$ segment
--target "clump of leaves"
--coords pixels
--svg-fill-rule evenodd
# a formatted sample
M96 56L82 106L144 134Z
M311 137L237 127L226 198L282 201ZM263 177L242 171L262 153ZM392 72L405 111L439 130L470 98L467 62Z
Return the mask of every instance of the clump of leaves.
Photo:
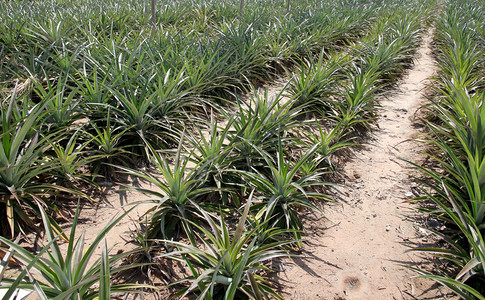
M7 220L7 224L2 224L2 235L7 235L9 227L11 237L15 237L15 232L23 232L25 227L33 226L32 212L39 214L36 202L41 202L43 206L55 211L57 207L45 196L50 190L62 190L64 188L50 184L46 181L41 179L46 177L48 172L58 167L56 161L44 159L43 154L50 146L47 138L42 135L39 130L39 120L46 103L37 104L33 107L29 107L26 95L17 95L16 88L7 100L8 105L1 110L0 147L0 219Z
M269 281L264 274L271 271L264 263L276 258L288 255L285 251L281 250L283 246L295 242L294 240L276 241L268 243L261 243L257 233L263 225L254 224L250 230L243 230L248 219L248 214L251 203L251 196L235 230L231 231L221 214L218 224L213 218L201 211L210 227L210 229L192 223L200 232L195 235L204 244L199 248L194 242L190 245L178 242L170 241L165 242L176 247L179 250L163 255L185 263L190 271L192 276L175 283L191 282L189 286L180 291L180 296L183 297L193 292L198 299L227 299L227 300L244 298L259 299L283 299L271 286ZM279 231L266 231L266 238L271 239L272 235L278 235Z
M200 175L194 171L198 168L196 167L189 171L188 165L190 158L184 155L182 149L183 137L182 137L176 152L173 164L161 154L149 146L151 150L151 159L160 173L161 177L155 175L147 172L143 172L122 167L119 168L130 174L139 177L154 185L159 190L140 188L133 188L154 198L147 200L155 205L146 212L149 217L149 237L153 238L161 236L167 239L176 238L181 234L184 227L188 229L187 220L196 222L201 219L198 206L193 201L208 191L201 186L205 179L194 175Z
M294 230L295 239L301 239L301 231L303 227L298 211L302 209L309 209L317 212L322 213L320 209L312 202L312 199L325 199L330 200L328 196L319 192L313 191L309 188L317 186L329 185L321 180L322 172L318 172L307 174L300 176L299 172L305 164L315 153L320 145L316 144L295 162L291 162L285 159L285 154L280 140L275 163L270 156L262 154L270 172L264 173L255 169L250 172L244 171L236 171L242 174L255 189L258 193L260 202L253 205L252 209L258 211L258 215L264 215L264 220L272 219L276 223L277 227L281 228Z
M47 236L47 243L39 254L34 255L16 243L0 237L1 241L10 247L14 258L21 263L23 270L16 280L3 279L0 288L7 289L7 299L13 294L16 288L20 288L35 291L40 299L110 299L110 293L129 292L143 286L132 284L122 284L112 285L109 276L138 265L122 266L115 265L122 259L134 251L129 251L109 257L105 238L108 232L125 216L130 212L133 208L113 218L101 231L96 237L92 244L87 247L84 233L76 239L76 230L79 214L79 205L74 218L72 228L68 241L67 252L63 253L60 249L59 236L54 234L49 218L40 204L38 209L41 213L45 231ZM101 259L92 260L95 251L104 239L104 244ZM32 271L37 274L36 279L33 278Z

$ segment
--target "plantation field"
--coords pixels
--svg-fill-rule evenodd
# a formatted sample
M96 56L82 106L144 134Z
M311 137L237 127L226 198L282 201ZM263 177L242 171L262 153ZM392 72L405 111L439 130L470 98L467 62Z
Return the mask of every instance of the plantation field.
M39 2L0 1L0 95L1 99L0 166L0 288L7 300L19 288L33 292L32 299L248 299L444 299L485 299L485 222L484 104L485 70L485 3L476 0L304 1L278 0L153 2L142 0L103 1L51 0Z

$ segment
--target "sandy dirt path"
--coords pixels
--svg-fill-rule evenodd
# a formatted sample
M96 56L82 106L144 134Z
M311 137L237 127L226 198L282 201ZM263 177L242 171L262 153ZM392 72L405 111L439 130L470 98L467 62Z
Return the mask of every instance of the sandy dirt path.
M425 259L415 252L406 252L410 247L428 242L425 231L419 228L413 205L403 201L413 197L412 189L414 185L410 179L410 174L415 173L411 166L400 159L419 161L423 158L415 138L419 135L413 126L416 111L425 100L423 94L427 80L435 71L430 46L431 39L430 34L426 34L417 54L415 64L406 75L381 103L382 107L378 122L379 126L361 149L354 151L352 160L345 165L343 186L338 188L342 198L325 208L325 213L332 222L317 219L307 222L304 251L302 257L283 265L285 272L279 273L279 282L285 285L285 298L298 299L444 299L446 290L431 282L419 279L409 279L416 274L401 265L420 264Z

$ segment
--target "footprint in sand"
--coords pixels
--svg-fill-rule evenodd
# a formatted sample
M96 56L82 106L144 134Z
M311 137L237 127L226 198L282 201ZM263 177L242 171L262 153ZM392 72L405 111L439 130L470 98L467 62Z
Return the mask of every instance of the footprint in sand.
M341 291L347 296L356 296L361 295L365 288L365 279L361 276L358 274L351 272L353 273L344 272L346 273L341 274Z

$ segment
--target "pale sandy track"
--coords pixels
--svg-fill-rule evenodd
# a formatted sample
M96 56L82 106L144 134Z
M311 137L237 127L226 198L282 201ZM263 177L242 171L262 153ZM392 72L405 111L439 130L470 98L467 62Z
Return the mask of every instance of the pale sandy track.
M403 201L413 197L412 191L413 185L409 176L416 171L400 159L419 161L423 158L415 138L419 135L413 127L416 111L425 101L423 94L427 79L435 73L430 46L431 37L427 33L417 54L415 64L394 90L381 102L382 106L379 120L379 127L372 132L372 138L365 143L363 149L354 151L352 160L345 165L344 172L346 180L339 189L342 199L326 207L325 212L334 223L320 219L307 222L305 240L307 244L304 248L303 257L283 264L285 271L279 274L279 282L284 285L285 298L295 299L444 299L446 290L432 282L420 279L409 279L416 274L400 265L409 265L423 262L423 258L416 252L406 252L410 246L427 242L426 232L419 228L413 205Z

